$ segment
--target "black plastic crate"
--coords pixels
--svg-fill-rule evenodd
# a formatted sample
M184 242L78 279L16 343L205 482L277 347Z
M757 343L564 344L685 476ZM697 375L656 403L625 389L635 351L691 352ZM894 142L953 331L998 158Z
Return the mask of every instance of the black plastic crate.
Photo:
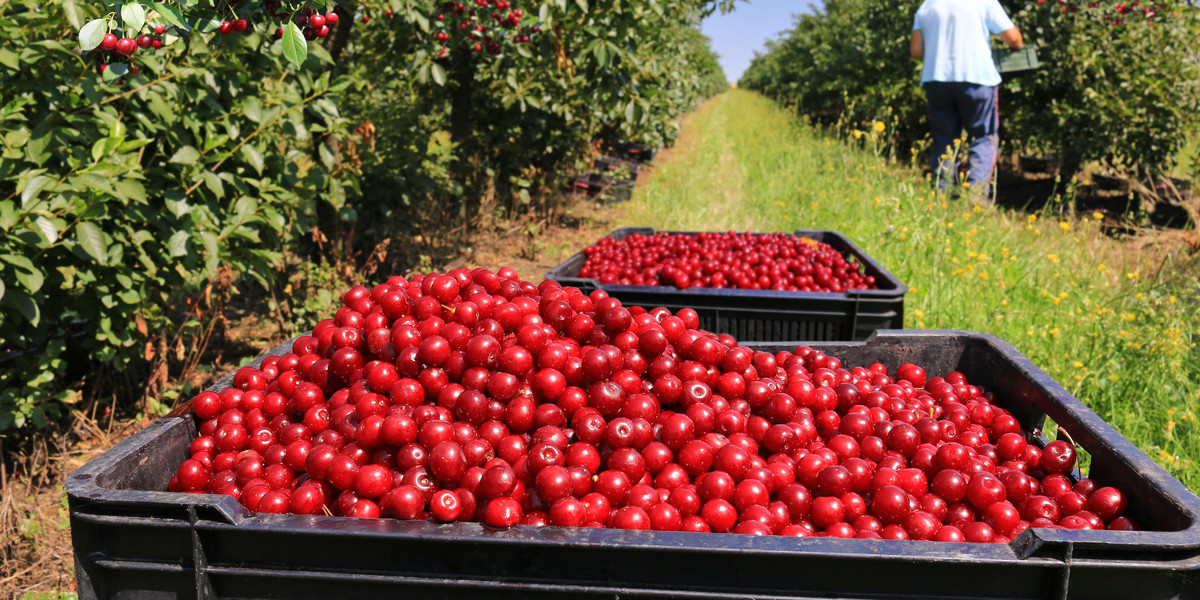
M648 163L652 161L657 153L657 149L642 143L621 142L615 145L615 152L622 158L639 162L640 163Z
M634 180L613 180L610 184L604 187L599 194L597 198L600 203L606 205L610 205L617 204L629 201L632 197L635 184Z
M662 307L675 311L685 308L695 308L700 318L700 328L719 333L729 333L741 341L835 341L864 340L878 329L898 329L903 327L903 304L907 287L893 275L844 236L836 232L820 230L799 230L794 234L828 244L843 254L855 257L868 274L875 277L877 290L852 290L842 293L702 288L677 289L671 286L655 286L604 284L594 278L577 278L587 256L581 251L546 273L546 277L567 286L577 287L586 292L599 289L620 300L627 306ZM633 234L654 235L655 228L624 227L616 230L607 236L619 240ZM693 235L698 232L667 232Z
M620 180L598 173L574 175L571 179L570 189L587 194L590 198L594 198L598 202L605 205L617 204L631 199L635 182L631 180Z
M479 525L283 515L253 515L228 496L165 493L167 480L186 457L197 427L191 417L164 418L75 471L66 483L80 599L95 598L685 598L1098 599L1200 599L1200 499L1013 348L996 337L967 331L883 331L864 343L814 343L809 345L851 364L883 363L893 372L902 362L918 362L933 376L956 370L996 393L999 404L1014 412L1028 432L1040 429L1047 414L1092 456L1090 476L1103 485L1117 485L1130 496L1130 514L1153 531L1125 532L1030 529L1006 545L847 539L771 537L518 526L499 532ZM792 350L792 346L756 344L759 350ZM217 391L231 384L231 375L212 388ZM289 343L271 353L289 352Z
M607 174L624 168L629 173L630 179L636 180L643 166L639 163L612 157L603 156L593 160L593 169L603 174Z

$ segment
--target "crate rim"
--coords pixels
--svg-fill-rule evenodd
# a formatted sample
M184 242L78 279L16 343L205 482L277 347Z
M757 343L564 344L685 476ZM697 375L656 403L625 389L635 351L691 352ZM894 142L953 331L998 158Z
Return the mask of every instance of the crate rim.
M408 535L441 537L469 534L474 544L508 543L561 545L566 542L605 547L638 543L639 550L675 550L724 553L775 553L853 555L861 557L918 559L931 561L971 559L1002 563L1049 559L1037 554L1042 548L1085 549L1135 552L1130 558L1107 557L1102 560L1124 564L1147 562L1172 564L1181 569L1200 569L1200 499L1010 344L991 334L960 330L901 330L880 330L866 340L855 342L753 342L744 345L757 348L804 345L812 347L859 346L890 337L923 337L954 336L975 338L1012 358L1014 365L1049 396L1062 399L1066 410L1079 419L1079 426L1114 442L1114 456L1136 468L1154 488L1171 500L1191 522L1186 528L1174 531L1106 531L1029 529L1008 544L956 544L914 541L741 536L735 534L601 530L549 526L541 527L519 525L507 530L495 530L476 523L439 524L422 521L254 514L232 498L220 495L141 490L120 490L122 499L104 499L108 504L130 507L167 504L177 507L206 507L219 513L226 522L198 519L194 527L297 528L306 535ZM95 482L117 463L134 455L145 443L175 427L186 426L186 416L164 417L98 456L69 475L63 490L83 507L103 497L106 490ZM1137 556L1137 550L1183 554L1169 561ZM248 363L255 366L268 356L289 353L291 340ZM124 518L90 514L87 510L72 511L72 518L89 519ZM208 389L229 387L236 369ZM1074 562L1091 561L1086 555L1076 556ZM703 544L688 544L703 539Z

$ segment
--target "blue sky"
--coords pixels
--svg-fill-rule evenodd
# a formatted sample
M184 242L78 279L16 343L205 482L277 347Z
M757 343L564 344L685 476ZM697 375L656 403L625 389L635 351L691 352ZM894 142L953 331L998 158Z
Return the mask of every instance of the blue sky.
M752 0L748 2L739 2L735 11L722 16L719 11L702 23L702 31L713 40L713 48L721 57L720 62L729 81L734 83L749 65L755 51L762 51L765 47L765 42L792 26L792 14L813 12L806 0ZM810 4L821 5L820 0L815 0Z

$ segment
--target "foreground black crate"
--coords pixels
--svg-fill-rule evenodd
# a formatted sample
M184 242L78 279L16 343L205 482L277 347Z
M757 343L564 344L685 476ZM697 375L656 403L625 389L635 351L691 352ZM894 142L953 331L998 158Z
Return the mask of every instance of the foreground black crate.
M700 328L719 333L729 333L741 341L835 341L864 340L878 329L898 329L903 327L903 305L907 287L882 266L844 236L836 232L820 230L799 230L794 234L828 244L843 254L855 257L875 279L878 290L851 290L843 293L701 288L678 289L670 286L653 286L605 284L595 279L577 277L587 258L583 252L577 253L545 274L547 278L588 292L599 289L620 300L627 306L662 307L675 311L685 308L695 308L700 318ZM633 234L652 235L657 231L652 228L625 227L616 230L607 236L619 240ZM697 232L666 232L692 234Z
M892 372L903 362L921 363L933 377L955 369L991 389L1027 430L1039 430L1048 414L1092 455L1091 478L1122 488L1129 495L1131 515L1153 531L1125 532L1030 529L1006 545L644 532L519 526L498 532L479 525L251 514L229 497L161 492L196 434L194 420L184 417L162 419L71 474L67 485L80 598L694 598L1091 599L1200 599L1200 500L1006 342L988 335L957 331L884 331L864 343L822 343L810 345L853 365L882 361ZM760 350L782 350L791 346L756 344ZM233 379L230 375L213 388L222 389ZM272 353L287 353L290 343Z

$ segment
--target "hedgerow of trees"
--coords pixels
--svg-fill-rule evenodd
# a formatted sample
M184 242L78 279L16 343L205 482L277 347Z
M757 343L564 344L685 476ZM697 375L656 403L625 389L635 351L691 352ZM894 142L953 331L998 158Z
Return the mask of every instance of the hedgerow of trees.
M1068 0L1000 1L1023 33L1027 44L1037 45L1041 68L1006 80L1001 89L1002 139L1011 151L1051 154L1061 159L1063 179L1070 179L1085 161L1097 161L1140 177L1156 176L1171 168L1188 133L1200 124L1200 65L1194 40L1200 31L1197 8L1175 0L1140 2L1126 0L1093 2ZM919 88L920 64L907 56L913 16L921 3L917 0L827 0L822 10L796 17L794 28L784 33L755 59L738 84L782 101L795 101L803 112L855 127L864 122L886 121L895 146L903 153L926 136L924 97Z
M697 23L712 10L731 8L733 0L582 0L437 2L422 0L216 2L12 1L0 13L0 433L49 423L100 389L134 391L193 360L221 317L221 302L243 281L286 295L286 265L300 250L297 239L335 238L353 230L368 245L382 238L414 235L427 220L448 212L470 219L486 196L511 215L532 209L565 172L601 145L621 139L662 146L676 135L675 117L725 86L723 74Z

